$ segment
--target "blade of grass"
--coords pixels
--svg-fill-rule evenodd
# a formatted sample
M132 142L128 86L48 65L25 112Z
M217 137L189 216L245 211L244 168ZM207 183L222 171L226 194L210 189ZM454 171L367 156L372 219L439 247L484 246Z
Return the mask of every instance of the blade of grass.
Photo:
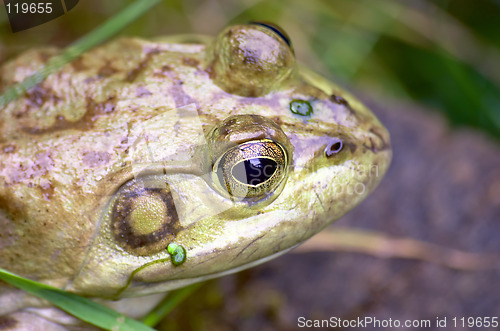
M31 280L18 276L0 268L0 279L29 293L40 298L47 300L61 309L73 315L82 320L102 328L109 330L115 330L132 331L136 330L141 331L149 331L154 330L149 327L133 319L127 317L107 307L101 305L89 299Z
M112 36L162 0L138 0L136 1L108 20L100 26L73 43L63 51L63 53L50 59L44 67L32 75L26 78L21 82L14 85L6 89L0 97L0 108L4 107L10 102L14 100L31 88L43 81L49 75L64 65L81 55L86 51Z
M144 324L152 327L156 325L174 308L181 302L200 287L204 283L197 283L171 293L166 297L147 315L141 320Z

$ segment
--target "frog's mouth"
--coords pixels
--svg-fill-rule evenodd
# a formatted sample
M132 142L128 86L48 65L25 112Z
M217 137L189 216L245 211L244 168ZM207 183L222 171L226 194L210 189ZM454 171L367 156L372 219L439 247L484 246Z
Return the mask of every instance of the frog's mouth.
M301 244L300 243L276 253L236 267L217 272L202 274L198 275L200 276L172 279L161 282L162 281L150 282L148 279L152 273L158 273L163 271L161 265L168 262L168 259L161 259L150 262L133 271L125 286L117 291L112 297L114 299L122 297L131 297L139 295L152 294L163 291L167 291L183 287L192 284L224 276L245 270L266 262L278 257L292 250ZM157 265L158 270L154 270Z

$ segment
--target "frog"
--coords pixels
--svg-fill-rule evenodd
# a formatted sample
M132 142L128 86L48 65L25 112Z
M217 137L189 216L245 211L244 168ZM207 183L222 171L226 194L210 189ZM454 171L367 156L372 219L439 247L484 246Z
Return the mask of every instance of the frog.
M252 267L280 256L302 243L351 210L375 189L388 169L392 154L389 133L373 113L349 92L297 62L292 41L286 32L276 24L261 21L227 26L215 37L188 35L153 38L122 37L92 49L59 69L0 109L0 267L27 278L90 298L135 318L144 315L169 291ZM0 324L10 330L20 330L36 326L48 329L67 330L76 326L92 328L40 299L0 282ZM0 91L34 74L62 51L54 47L30 50L0 66Z

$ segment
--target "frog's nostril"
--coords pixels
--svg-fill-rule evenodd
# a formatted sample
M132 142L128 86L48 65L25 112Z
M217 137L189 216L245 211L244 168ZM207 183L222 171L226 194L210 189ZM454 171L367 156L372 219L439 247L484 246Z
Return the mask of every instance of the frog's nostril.
M339 138L335 138L329 143L325 149L325 155L328 157L332 156L338 153L342 150L343 146L343 142Z

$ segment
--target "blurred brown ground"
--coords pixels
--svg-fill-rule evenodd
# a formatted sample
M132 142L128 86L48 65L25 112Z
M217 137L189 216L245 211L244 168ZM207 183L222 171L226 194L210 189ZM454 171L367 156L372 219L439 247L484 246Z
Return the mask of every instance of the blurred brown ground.
M487 267L474 270L460 270L422 259L381 258L375 255L324 249L291 252L273 261L246 271L209 282L174 310L158 327L170 330L283 330L298 329L298 318L315 319L371 317L382 319L429 319L432 323L430 330L438 329L435 325L436 317L446 317L450 328L453 317L500 317L500 267L499 263L500 239L500 147L481 133L469 130L452 131L440 116L404 105L384 105L368 103L391 132L394 155L392 164L385 178L373 194L346 216L334 224L332 228L352 228L368 230L395 238L411 238L438 246L430 255L442 255L448 248L477 254L479 258L492 257Z

